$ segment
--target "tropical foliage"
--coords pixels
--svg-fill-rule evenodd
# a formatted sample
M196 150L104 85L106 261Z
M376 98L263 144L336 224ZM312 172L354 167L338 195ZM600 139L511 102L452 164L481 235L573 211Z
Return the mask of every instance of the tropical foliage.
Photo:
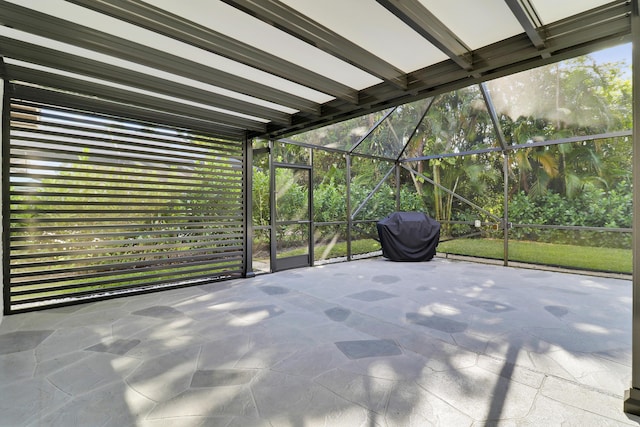
M616 234L613 229L631 228L631 172L632 144L630 136L610 134L631 129L631 84L622 63L598 63L586 56L488 82L483 96L480 86L473 86L402 106L296 136L297 140L324 147L339 148L351 153L350 199L351 213L347 212L347 179L344 155L317 150L313 152L315 222L346 221L347 215L355 213L354 220L378 220L396 209L396 195L400 198L400 210L421 210L441 221L445 238L470 232L473 228L459 223L480 220L484 223L497 224L503 216L507 197L509 222L520 225L509 232L512 238L548 242L629 248L629 233ZM612 233L589 231L576 232L531 227L525 225L611 227ZM254 194L264 194L265 181L259 169L254 179ZM494 126L485 96L493 101L500 129ZM396 173L387 174L397 163L402 166L398 183ZM261 213L256 213L254 199L254 223L265 223ZM327 240L336 227L325 227ZM359 154L388 159L376 160ZM509 149L503 152L502 143Z

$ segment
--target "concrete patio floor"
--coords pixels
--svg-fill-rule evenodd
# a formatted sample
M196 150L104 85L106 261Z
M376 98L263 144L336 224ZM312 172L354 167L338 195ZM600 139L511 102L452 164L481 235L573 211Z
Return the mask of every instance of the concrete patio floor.
M631 357L631 281L494 266L438 258L426 263L396 263L379 258L296 270L231 281L5 317L0 325L0 426L483 426L581 426L638 425L640 419L622 413L623 393L630 385Z

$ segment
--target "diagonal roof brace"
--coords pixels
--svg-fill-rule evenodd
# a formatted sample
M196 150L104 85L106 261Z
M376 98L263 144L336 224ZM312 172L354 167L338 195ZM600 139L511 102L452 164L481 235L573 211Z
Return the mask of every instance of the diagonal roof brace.
M471 49L466 45L448 28L417 0L375 0L381 5L415 31L445 53L458 65L468 71L473 70L473 65Z
M224 2L293 36L362 70L387 82L403 90L407 88L407 78L406 73L347 39L278 0L221 0Z
M529 0L505 0L505 1L525 31L534 46L538 49L542 49L545 47L545 43L537 29L542 27L542 23L535 10L535 9Z

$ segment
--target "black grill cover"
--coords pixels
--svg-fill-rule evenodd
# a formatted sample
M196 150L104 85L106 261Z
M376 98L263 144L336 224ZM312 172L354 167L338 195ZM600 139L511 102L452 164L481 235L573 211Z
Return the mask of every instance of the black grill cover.
M394 261L428 261L434 257L440 236L440 223L421 212L394 212L377 223L377 228L382 248L383 256Z

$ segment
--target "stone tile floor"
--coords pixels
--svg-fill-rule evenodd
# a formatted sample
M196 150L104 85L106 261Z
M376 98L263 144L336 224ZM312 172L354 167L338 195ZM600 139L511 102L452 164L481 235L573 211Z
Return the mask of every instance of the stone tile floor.
M440 259L425 263L395 263L380 258L290 271L231 281L4 317L0 327L0 426L465 426L593 426L638 425L640 419L622 413L623 392L630 386L631 344L631 281L492 266Z

